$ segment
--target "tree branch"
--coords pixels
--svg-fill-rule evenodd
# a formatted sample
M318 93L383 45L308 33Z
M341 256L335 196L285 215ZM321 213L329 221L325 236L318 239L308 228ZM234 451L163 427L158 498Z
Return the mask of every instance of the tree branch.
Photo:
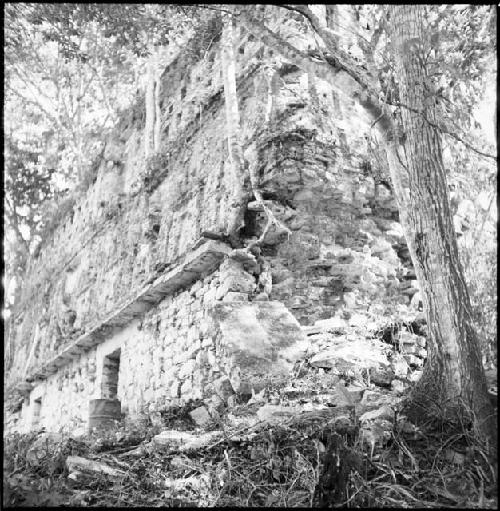
M25 96L18 91L14 88L10 88L9 91L13 93L26 102L36 107L40 110L62 130L66 132L66 128L58 118L52 114L44 107L38 102Z
M248 7L242 7L235 13L235 17L239 18L246 30L267 45L274 48L278 52L304 70L325 80L341 95L348 93L364 107L374 120L378 119L379 127L389 132L392 128L392 121L386 107L378 99L379 91L375 80L352 57L341 50L324 53L328 62L315 61L310 56L293 46L252 16ZM311 11L311 19L319 21ZM319 27L323 34L323 28Z
M466 147L477 154L486 158L490 158L497 162L497 156L492 154L488 153L476 148L471 142L466 141L463 137L459 135L447 125L444 123L434 122L428 119L424 112L405 104L398 101L396 102L392 102L388 100L384 100L385 103L392 106L397 106L408 110L421 116L430 126L451 137L461 143Z

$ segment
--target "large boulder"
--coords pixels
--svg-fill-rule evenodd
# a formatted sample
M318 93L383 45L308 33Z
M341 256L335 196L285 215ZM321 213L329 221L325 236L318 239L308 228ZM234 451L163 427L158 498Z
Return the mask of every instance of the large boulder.
M371 369L376 370L380 368L384 368L389 367L390 363L386 355L387 349L387 345L379 341L366 339L347 335L348 336L339 336L332 340L332 344L329 348L321 351L312 357L308 362L315 367L329 369L334 369L340 373L350 370Z
M288 376L296 361L301 359L305 356L309 343L298 322L295 318L281 302L272 301L260 302L243 302L239 301L218 303L214 306L213 315L221 335L221 343L227 356L238 369L234 375L230 375L232 388L237 392L246 392L252 388L259 390L269 378Z

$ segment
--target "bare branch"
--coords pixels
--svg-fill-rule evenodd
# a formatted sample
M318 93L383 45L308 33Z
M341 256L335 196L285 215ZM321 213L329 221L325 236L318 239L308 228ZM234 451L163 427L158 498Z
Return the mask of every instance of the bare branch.
M229 10L219 7L214 7L213 5L207 4L194 4L194 7L210 10L212 10L218 12L222 12L228 14L233 14L233 12ZM181 9L185 15L187 15L182 7L181 8Z
M454 130L444 123L434 122L428 119L425 113L398 101L396 102L392 102L386 99L384 102L389 105L404 108L422 117L429 125L442 133L451 137L461 143L466 147L477 154L486 158L490 158L497 162L497 156L483 151L475 147L472 143L465 140L463 136L458 135Z
M379 101L379 89L378 82L349 55L341 50L336 50L329 53L325 53L326 63L312 59L309 55L303 52L286 41L259 21L252 17L249 8L243 7L234 15L238 17L246 29L265 44L276 49L279 53L306 71L329 82L336 91L342 95L348 93L364 107L374 120L380 118L378 125L389 133L392 127L392 121L385 105ZM324 36L328 38L334 37L329 34Z
M36 107L40 110L51 120L60 128L66 132L66 128L60 120L60 119L52 114L44 107L38 102L30 98L23 95L17 89L11 88L8 90L13 93L19 97L24 101Z

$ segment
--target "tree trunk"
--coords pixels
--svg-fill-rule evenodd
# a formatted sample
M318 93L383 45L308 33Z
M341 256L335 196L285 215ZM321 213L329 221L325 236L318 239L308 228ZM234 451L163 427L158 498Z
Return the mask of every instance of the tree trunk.
M154 138L155 116L155 65L154 50L152 47L147 63L147 81L145 97L145 106L146 116L144 136L144 154L146 159L152 155L154 151Z
M154 127L153 148L155 153L159 153L160 151L162 117L161 108L161 96L162 92L161 81L161 75L160 58L158 50L156 53L155 66L155 88L154 92L155 114Z
M267 216L267 223L259 239L251 243L247 248L247 250L263 243L270 228L274 227L277 233L283 233L289 235L291 231L278 220L264 202L262 195L259 189L259 179L257 175L255 166L250 166L243 153L240 126L240 118L236 82L236 63L234 53L234 46L232 20L232 15L225 25L222 38L222 63L226 112L226 126L229 154L234 171L236 191L233 218L229 221L228 234L233 236L244 224L244 216L245 206L249 196L246 190L246 182L249 177L253 196Z
M234 175L234 183L237 188L233 210L234 213L228 223L227 234L229 235L233 234L244 225L244 204L248 199L245 192L246 172L246 167L241 144L240 135L240 120L236 82L236 66L233 37L232 16L225 22L222 38L222 45L221 60L223 75L226 118L226 134L228 145L229 160L230 160Z
M401 215L401 219L420 286L429 330L428 357L423 376L413 394L413 402L427 408L432 403L448 413L471 412L478 433L496 442L496 431L492 405L488 396L478 337L472 325L471 304L458 251L453 225L443 160L440 133L427 120L435 124L435 111L430 80L427 76L423 58L426 43L422 17L422 7L417 5L395 5L390 8L391 36L396 64L396 75L399 82L400 102L408 107L400 110L405 144L400 146L394 136L389 142L390 171ZM402 181L406 176L407 184Z

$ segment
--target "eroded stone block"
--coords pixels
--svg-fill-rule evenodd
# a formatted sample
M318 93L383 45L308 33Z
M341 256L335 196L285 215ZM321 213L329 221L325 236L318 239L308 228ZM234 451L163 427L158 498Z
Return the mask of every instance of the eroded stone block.
M202 406L197 408L190 412L190 416L197 426L202 427L206 427L211 424L213 420L209 412L205 406Z
M215 305L213 309L214 319L222 335L221 344L234 365L238 366L240 370L239 378L240 386L244 383L259 383L263 379L280 375L288 375L295 361L302 357L307 350L308 342L297 321L287 308L281 302L269 301L248 303L240 302L226 302ZM240 387L234 389L240 391Z

